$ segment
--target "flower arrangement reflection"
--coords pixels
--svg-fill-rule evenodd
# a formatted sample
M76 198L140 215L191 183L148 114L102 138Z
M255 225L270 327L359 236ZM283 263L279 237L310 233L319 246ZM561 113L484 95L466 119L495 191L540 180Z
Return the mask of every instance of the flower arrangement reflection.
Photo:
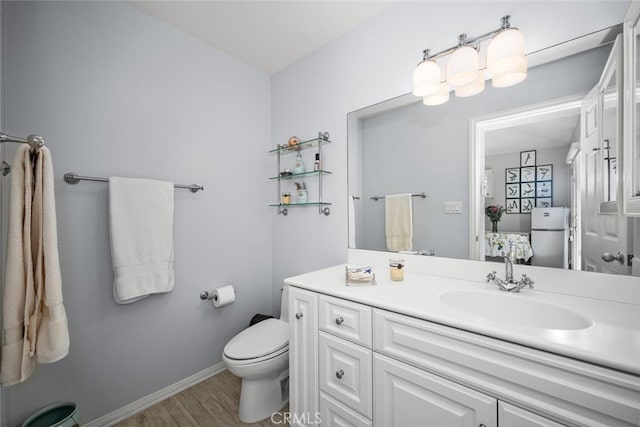
M490 205L485 208L485 212L487 216L488 216L492 223L492 232L497 232L498 230L497 225L501 218L505 210L503 206L499 205Z

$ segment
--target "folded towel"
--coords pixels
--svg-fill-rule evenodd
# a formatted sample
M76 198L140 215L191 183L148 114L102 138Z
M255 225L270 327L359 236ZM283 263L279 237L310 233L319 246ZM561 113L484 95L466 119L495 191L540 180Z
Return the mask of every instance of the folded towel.
M69 349L69 337L66 314L63 303L57 241L53 169L50 153L45 146L32 154L28 145L19 146L14 158L10 195L7 263L3 299L3 336L1 378L3 385L9 386L26 380L32 372L36 361L42 363L52 363L66 356Z
M387 250L395 252L400 251L408 251L412 250L413 225L412 224L412 208L411 193L405 193L407 194L385 195L385 229Z
M173 183L165 181L109 177L109 210L112 263L114 272L114 281L113 292L115 301L119 304L128 304L139 300L151 294L169 292L174 288L175 281L174 272L173 220L174 206L174 192Z

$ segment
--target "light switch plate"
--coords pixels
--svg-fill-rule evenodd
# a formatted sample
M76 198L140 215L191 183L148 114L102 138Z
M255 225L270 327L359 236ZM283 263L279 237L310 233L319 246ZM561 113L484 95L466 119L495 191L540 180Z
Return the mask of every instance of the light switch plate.
M462 202L445 202L444 205L444 213L447 214L458 214L462 213Z

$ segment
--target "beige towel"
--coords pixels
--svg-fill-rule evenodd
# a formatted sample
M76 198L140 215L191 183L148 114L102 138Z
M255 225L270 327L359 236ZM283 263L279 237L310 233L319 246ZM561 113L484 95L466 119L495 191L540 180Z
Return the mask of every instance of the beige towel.
M109 202L110 236L114 282L113 293L115 301L120 304L132 303L152 294L168 292L174 288L175 281L174 272L173 220L174 208L174 188L173 183L165 181L109 177Z
M411 193L404 194L385 195L385 229L387 250L392 252L412 250L413 225L412 222L412 208Z
M6 387L26 380L33 370L36 361L42 363L52 363L66 356L69 349L69 337L66 314L63 304L60 269L58 257L53 170L50 154L46 146L32 154L28 145L20 145L14 158L11 180L7 262L3 299L3 340L1 370L1 381Z

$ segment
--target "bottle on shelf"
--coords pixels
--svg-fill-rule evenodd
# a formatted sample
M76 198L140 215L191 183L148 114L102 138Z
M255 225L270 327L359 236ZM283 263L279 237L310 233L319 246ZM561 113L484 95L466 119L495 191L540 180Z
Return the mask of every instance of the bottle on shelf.
M314 167L314 171L318 171L321 169L320 166L320 153L316 153L315 156Z
M293 173L296 174L300 174L305 172L305 169L301 154L302 153L298 152L296 158L293 169Z

